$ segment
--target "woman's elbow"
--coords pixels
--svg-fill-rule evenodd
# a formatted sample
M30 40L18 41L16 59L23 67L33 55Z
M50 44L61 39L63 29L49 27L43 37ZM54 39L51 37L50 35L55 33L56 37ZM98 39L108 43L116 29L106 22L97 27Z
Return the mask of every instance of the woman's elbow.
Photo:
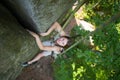
M45 49L44 46L39 46L40 50L44 50Z
M44 47L38 47L42 50L44 50Z

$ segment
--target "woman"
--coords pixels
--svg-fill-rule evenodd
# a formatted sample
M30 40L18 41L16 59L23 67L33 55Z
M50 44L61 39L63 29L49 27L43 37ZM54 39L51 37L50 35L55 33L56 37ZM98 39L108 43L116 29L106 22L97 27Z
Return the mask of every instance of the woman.
M63 47L65 47L68 43L69 42L69 38L63 30L58 22L55 22L49 29L48 31L44 33L40 33L39 35L33 32L32 32L28 30L27 30L35 39L37 44L41 51L42 50L44 51L40 53L36 56L36 57L29 61L22 64L22 66L27 66L31 64L32 64L37 61L41 58L45 56L51 55L53 53L58 54L62 52L63 51ZM54 41L49 41L41 42L40 38L39 37L40 34L42 36L46 36L50 34L54 29L55 31L59 32L60 37L58 38Z

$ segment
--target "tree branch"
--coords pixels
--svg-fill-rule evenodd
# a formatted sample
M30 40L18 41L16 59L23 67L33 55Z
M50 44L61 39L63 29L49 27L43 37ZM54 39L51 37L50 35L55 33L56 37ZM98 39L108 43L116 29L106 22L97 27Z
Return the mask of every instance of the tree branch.
M101 27L101 29L105 27L106 26L107 26L111 23L116 21L118 17L119 20L120 16L120 12L118 13L112 17L106 22L104 23L98 28L93 32L90 33L86 36L82 38L71 46L62 53L65 53L74 47L78 45L81 41L85 39L92 34L96 34L94 33L97 32Z

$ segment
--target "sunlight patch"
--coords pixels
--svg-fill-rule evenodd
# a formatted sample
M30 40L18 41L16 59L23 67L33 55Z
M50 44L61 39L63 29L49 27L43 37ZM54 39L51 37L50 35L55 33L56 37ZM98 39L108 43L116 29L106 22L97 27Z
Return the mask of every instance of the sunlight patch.
M73 72L73 80L80 79L80 77L82 77L84 72L86 72L86 69L82 66L80 66L80 67L76 69L75 63L72 64Z

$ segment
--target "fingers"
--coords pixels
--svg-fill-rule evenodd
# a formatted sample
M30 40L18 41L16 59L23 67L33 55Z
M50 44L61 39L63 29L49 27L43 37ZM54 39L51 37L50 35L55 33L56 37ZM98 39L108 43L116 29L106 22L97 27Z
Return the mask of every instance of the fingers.
M38 35L35 33L27 29L25 30L28 31L33 37L37 37Z
M48 34L46 33L40 33L41 36L46 36Z
M28 31L31 35L33 32L27 29L25 30Z
M65 50L61 47L55 46L55 51L62 52Z

